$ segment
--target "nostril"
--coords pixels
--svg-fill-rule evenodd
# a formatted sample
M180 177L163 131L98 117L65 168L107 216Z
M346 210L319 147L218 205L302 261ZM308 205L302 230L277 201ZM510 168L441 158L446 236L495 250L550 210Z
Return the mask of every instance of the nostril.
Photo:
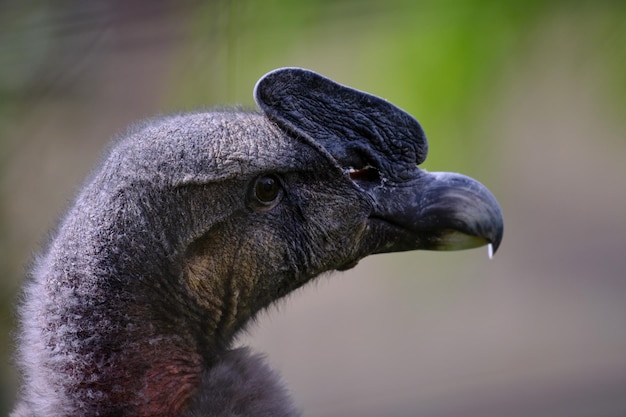
M350 168L348 171L350 177L353 181L366 182L380 182L381 177L379 171L375 168L369 165L363 168L357 169Z

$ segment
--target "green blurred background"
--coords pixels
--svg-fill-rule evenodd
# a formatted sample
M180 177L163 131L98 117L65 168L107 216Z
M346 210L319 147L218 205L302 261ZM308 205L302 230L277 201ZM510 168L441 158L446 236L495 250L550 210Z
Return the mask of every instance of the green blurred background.
M18 376L12 365L15 308L27 266L109 140L136 119L174 111L237 104L254 109L251 92L256 80L268 70L283 66L309 67L335 80L384 97L418 117L431 141L425 169L459 171L479 179L496 194L504 210L506 231L500 253L490 262L485 249L454 253L419 252L370 257L350 272L326 276L267 311L240 341L268 354L269 361L283 374L305 416L430 416L447 417L588 416L621 417L626 415L626 5L623 1L368 0L285 1L68 1L28 2L0 0L0 415L7 415L15 400Z

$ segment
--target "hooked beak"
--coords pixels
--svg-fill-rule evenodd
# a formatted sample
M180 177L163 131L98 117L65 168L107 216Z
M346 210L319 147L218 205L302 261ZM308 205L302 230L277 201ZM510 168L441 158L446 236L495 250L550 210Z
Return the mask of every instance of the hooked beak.
M420 181L414 186L383 186L369 191L376 202L376 208L370 219L382 238L373 253L395 252L421 249L447 251L472 248L490 244L490 257L496 252L501 242L503 233L503 219L501 210L494 196L487 188L477 181L464 175L442 172L429 173L421 170Z

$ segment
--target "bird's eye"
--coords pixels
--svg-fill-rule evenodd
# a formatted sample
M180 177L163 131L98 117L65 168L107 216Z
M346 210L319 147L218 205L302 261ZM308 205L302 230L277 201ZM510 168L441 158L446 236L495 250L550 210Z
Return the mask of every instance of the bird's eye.
M280 178L277 175L271 174L269 175L264 175L257 178L254 182L252 191L253 191L254 200L261 206L264 207L272 206L279 200L282 195L283 190Z

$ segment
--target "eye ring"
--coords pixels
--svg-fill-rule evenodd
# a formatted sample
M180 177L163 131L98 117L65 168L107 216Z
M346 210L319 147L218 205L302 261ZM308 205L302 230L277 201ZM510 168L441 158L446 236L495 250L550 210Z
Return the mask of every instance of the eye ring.
M279 202L283 195L283 184L281 178L275 174L265 174L258 177L253 181L250 194L251 194L251 200L257 208L271 208Z

